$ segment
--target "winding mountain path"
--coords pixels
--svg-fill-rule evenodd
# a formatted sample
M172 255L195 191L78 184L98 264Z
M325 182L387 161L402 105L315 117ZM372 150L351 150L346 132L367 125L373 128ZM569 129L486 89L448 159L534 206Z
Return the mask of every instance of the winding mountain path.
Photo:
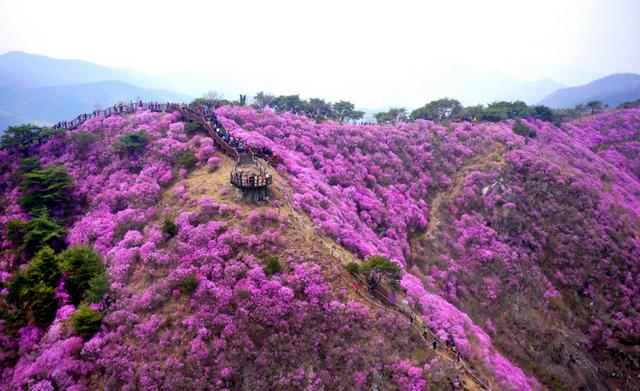
M348 273L345 266L350 262L356 262L357 258L350 252L330 238L324 235L320 235L315 229L309 217L296 210L291 203L291 191L282 177L278 177L274 182L277 191L276 196L285 202L284 206L273 205L286 214L291 224L295 225L309 248L313 249L316 254L331 254L331 265L341 277L344 283L351 287L351 292L372 305L385 311L394 313L409 319L415 319L411 324L413 330L423 341L427 350L433 351L430 343L422 333L426 331L432 338L439 339L439 346L446 346L436 335L434 331L429 329L422 321L422 316L409 307L398 304L381 294L372 295L365 292L366 283L361 277ZM462 372L462 380L468 390L492 390L491 381L483 380L463 358L457 363L454 357L440 349L435 351L436 354ZM354 281L359 281L363 288L356 290L354 286Z

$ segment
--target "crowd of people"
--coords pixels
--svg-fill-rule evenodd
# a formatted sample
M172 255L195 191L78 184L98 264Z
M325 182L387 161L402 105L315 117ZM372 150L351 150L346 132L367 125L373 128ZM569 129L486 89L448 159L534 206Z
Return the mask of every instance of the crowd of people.
M272 183L272 178L271 174L267 173L262 174L247 173L241 170L232 172L231 177L231 183L239 187L263 187L268 185Z
M214 131L217 135L221 139L240 154L242 154L249 151L249 148L244 141L238 138L232 133L226 131L217 118L213 105L209 104L207 104L196 107L195 111L202 115L205 119L211 123Z
M219 137L240 153L249 151L250 149L245 143L245 142L238 138L231 132L227 133L217 118L215 112L215 107L211 103L196 107L196 111L203 115L207 120L213 124L213 128ZM258 149L251 149L251 151L258 156L270 162L277 158L276 154L268 147L265 146Z
M245 155L252 157L256 154L261 157L270 157L275 155L268 147L264 147L255 151L249 147L246 143L231 132L227 131L218 119L215 113L215 107L210 104L204 104L193 109L208 121L216 135L230 147L236 151L239 157ZM264 187L272 183L272 178L270 174L266 173L261 170L260 173L251 173L240 170L236 170L231 175L231 183L242 188L253 188Z
M154 102L144 102L140 100L136 102L131 101L128 103L119 103L106 109L101 110L97 109L90 113L79 114L76 118L70 121L61 121L52 126L56 129L71 129L78 126L87 120L93 118L100 116L108 116L117 114L121 114L133 112L140 108L158 112L164 112L173 109L177 109L181 106L177 104Z

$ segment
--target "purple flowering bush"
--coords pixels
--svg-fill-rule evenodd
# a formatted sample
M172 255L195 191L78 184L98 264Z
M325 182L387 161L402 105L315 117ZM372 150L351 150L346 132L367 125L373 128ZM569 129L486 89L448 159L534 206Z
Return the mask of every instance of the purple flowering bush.
M640 242L637 235L640 200L638 144L640 124L640 110L614 111L562 125L561 129L545 122L522 120L522 124L537 133L535 140L513 134L511 121L494 124L455 123L445 126L423 121L386 126L374 125L344 125L330 121L321 123L286 113L282 115L237 107L224 107L218 111L239 136L278 152L286 161L282 168L295 190L294 205L309 214L317 228L363 258L380 252L393 258L407 270L401 283L411 304L424 315L424 321L443 338L452 334L464 355L474 358L506 388L527 389L539 387L531 374L553 387L606 383L597 371L619 373L616 367L633 367L639 358L639 284ZM425 237L419 235L432 222L435 230ZM558 328L580 340L554 335ZM526 369L529 376L504 357Z
M196 200L189 190L189 172L176 166L178 156L192 151L199 166L207 172L220 166L222 157L213 148L212 140L203 136L187 137L176 113L163 115L140 110L135 115L91 119L75 130L29 148L26 155L39 157L45 166L62 165L73 179L73 218L67 228L66 244L87 244L102 255L109 278L112 303L94 303L88 307L104 316L98 331L85 340L75 334L72 319L78 308L72 304L63 277L55 294L59 306L52 324L43 330L30 324L13 331L0 316L0 382L10 389L228 389L367 388L373 387L411 389L450 374L452 369L445 364L431 364L437 377L424 370L426 359L407 361L421 345L404 318L370 307L348 295L344 285L331 285L326 281L341 281L338 273L321 260L289 249L285 220L274 207L247 212L203 195ZM29 218L19 207L20 188L13 173L22 157L16 151L2 151L0 197L3 209L0 224L3 233L10 219ZM3 285L22 265L11 249L11 242L3 234L0 257L0 277ZM149 135L142 146L126 153L113 145L130 133ZM268 257L276 257L283 268L269 277L262 270ZM172 236L162 231L167 217L175 226ZM229 190L223 187L211 191L225 197ZM0 293L1 307L8 293L5 288ZM190 289L182 289L187 278L193 282Z
M523 147L504 156L502 163L482 171L474 171L465 178L458 193L444 204L445 228L439 232L442 246L422 241L422 258L429 260L420 268L431 276L430 286L478 320L492 321L499 347L511 357L517 357L545 383L556 386L571 384L607 384L597 371L615 374L619 367L633 367L640 353L640 292L637 283L640 277L640 242L638 236L640 185L631 167L638 165L638 155L628 155L622 165L594 145L610 145L637 137L640 121L637 111L620 111L615 121L611 112L564 126L572 132L569 136L556 127L532 120L526 124L537 131L538 137Z
M638 217L640 196L638 146L639 110L613 111L556 127L545 122L521 120L538 135L534 140L514 134L512 122L485 124L457 123L439 125L426 121L385 125L351 125L241 107L221 107L216 113L226 128L255 148L268 147L285 159L278 169L291 187L292 206L309 216L318 232L331 237L360 258L384 254L403 270L398 292L442 340L452 336L465 359L497 388L524 390L603 383L603 373L615 373L621 380L639 354L640 318ZM188 136L178 115L140 111L132 115L90 119L75 130L30 147L24 155L16 151L0 151L0 231L13 219L30 219L20 207L21 190L15 173L23 156L39 157L44 166L61 165L73 180L67 243L91 245L104 259L114 302L108 306L96 303L90 308L104 316L98 331L85 341L74 333L71 319L76 312L62 278L55 293L58 306L53 323L44 330L29 324L13 331L0 316L0 382L10 389L372 389L422 390L461 383L449 364L430 353L403 317L380 310L350 293L351 282L320 254L313 255L292 239L294 228L276 207L249 208L233 201L231 189L223 186L193 193L193 172L179 166L180 156L194 156L196 175L217 175L230 161L214 149L213 140L202 135ZM12 250L10 239L0 236L0 309L9 292L3 285L25 264ZM118 140L134 132L145 132L149 141L127 154L117 147ZM275 259L280 267L265 275L265 265ZM170 219L170 231L162 226Z
M285 159L284 169L294 189L293 204L310 216L320 231L333 237L342 245L364 258L379 253L389 256L408 270L412 264L410 238L427 228L429 211L427 199L451 186L454 174L473 156L495 150L501 145L512 147L522 145L522 139L514 135L508 124L485 125L453 124L449 128L424 121L387 126L361 126L345 125L330 121L320 124L306 118L288 114L278 115L268 111L257 113L249 108L224 107L218 111L224 119L233 119L233 123L226 123L239 137L255 141L257 146L268 146ZM538 383L502 357L490 345L490 338L466 315L439 296L427 293L419 280L407 273L400 282L411 303L423 313L425 323L437 331L443 340L449 335L453 336L466 356L476 355L482 358L484 364L506 387L531 389L538 387ZM500 357L500 368L493 365L494 357ZM481 342L472 348L470 339Z

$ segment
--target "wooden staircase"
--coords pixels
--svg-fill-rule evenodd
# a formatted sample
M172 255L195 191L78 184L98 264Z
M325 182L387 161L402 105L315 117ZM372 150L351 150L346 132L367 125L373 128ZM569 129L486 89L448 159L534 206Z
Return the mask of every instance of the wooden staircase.
M251 165L255 165L255 163L253 159L248 153L244 152L240 153L239 152L238 159L238 163L237 161L238 166Z

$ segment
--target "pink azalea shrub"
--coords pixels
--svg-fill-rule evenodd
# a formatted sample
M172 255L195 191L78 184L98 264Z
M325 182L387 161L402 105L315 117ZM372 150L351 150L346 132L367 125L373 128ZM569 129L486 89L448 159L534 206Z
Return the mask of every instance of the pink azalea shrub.
M640 215L637 132L640 122L639 110L614 111L556 127L539 121L521 121L537 133L535 140L513 134L513 123L437 125L426 121L388 125L348 125L330 121L321 123L288 113L258 112L248 107L222 107L217 113L225 127L253 147L269 147L285 160L278 169L293 187L292 205L309 216L319 232L330 236L360 257L385 254L402 266L401 292L421 318L442 339L452 336L464 357L503 388L525 390L566 381L565 363L552 362L557 346L610 374L620 352L639 355L640 317L638 219ZM74 180L75 215L67 236L68 244L91 244L105 259L115 303L106 311L100 330L87 342L74 336L68 322L75 309L64 295L64 280L56 292L59 305L53 324L45 331L28 325L14 333L0 319L0 381L9 388L64 389L108 388L175 389L336 389L424 389L448 377L446 367L436 360L420 365L407 359L424 343L411 337L408 321L349 298L323 260L301 255L287 247L287 226L277 209L267 208L246 213L236 206L189 193L188 170L174 168L175 158L186 151L194 152L199 166L213 170L221 163L211 139L200 135L188 138L177 113L162 115L141 110L133 115L90 119L78 129L29 148L28 155L40 157L45 165L62 164ZM21 192L14 176L20 160L16 151L0 151L0 230L13 218L28 218L17 203ZM147 132L150 142L135 156L123 155L112 144L132 130ZM4 234L0 243L0 281L6 282L20 266ZM264 271L264 256L275 255L283 269L267 277ZM178 229L174 237L161 233L162 222L169 212ZM96 136L88 146L77 146L73 136L84 131ZM568 335L578 335L586 345L576 347L562 339L559 327ZM430 225L430 211L438 218L433 235L426 240L419 238ZM191 292L181 288L184 280L198 281ZM226 197L231 189L223 187L213 190ZM163 203L171 198L174 209Z
M371 125L345 125L330 121L321 123L290 114L277 115L267 110L259 113L250 108L226 107L219 110L225 124L240 137L278 152L286 161L282 167L294 189L293 204L311 217L318 230L333 237L345 247L364 257L381 252L401 262L409 273L419 267L424 281L405 273L401 283L413 305L424 314L424 321L442 336L453 335L465 355L482 356L483 365L506 387L525 390L538 387L538 382L499 354L486 333L478 325L510 309L496 303L507 303L521 293L537 311L553 316L582 317L581 325L570 321L565 326L591 340L582 352L636 349L640 336L639 284L640 242L637 235L640 212L639 157L637 146L640 110L614 111L557 127L544 122L523 120L523 124L537 132L534 140L513 134L511 122L492 124L453 123L445 127L424 121L387 126ZM571 375L554 373L545 366L552 354L544 344L536 347L539 366L529 365L532 349L518 341L544 339L540 330L547 325L530 322L524 326L499 322L498 348L548 382L572 383ZM409 239L428 225L429 199L450 192L440 208L439 248L428 242L417 243L418 254L412 255ZM567 313L561 303L574 297L578 291L580 306L590 307L591 314ZM601 363L603 373L616 364Z
M501 143L513 147L523 144L522 138L513 134L508 123L489 125L455 124L448 128L424 121L399 124L395 126L345 125L330 121L319 124L312 120L286 113L280 116L266 110L257 116L252 108L224 107L218 111L224 119L232 119L235 123L225 122L241 138L254 141L257 146L268 146L285 159L283 168L296 192L293 196L294 206L306 212L322 232L332 236L341 244L363 257L382 253L390 256L406 266L406 259L411 253L409 237L427 228L428 206L425 200L431 195L450 186L453 181L449 178L473 155L490 151ZM503 383L508 386L525 384L528 389L538 388L538 383L513 365L496 367L491 365L493 356L502 357L490 347L490 338L466 315L439 296L427 293L419 280L415 281L406 273L401 283L414 305L419 304L427 324L438 332L444 340L449 333L455 337L463 353L470 355L473 351L467 335L486 341L478 350Z
M174 169L175 156L187 150L193 151L200 163L207 162L211 168L220 162L210 139L200 136L188 139L176 113L164 115L143 111L128 116L91 119L75 130L29 149L29 155L41 157L45 165L62 164L73 178L76 215L69 227L67 242L89 244L104 256L114 303L105 311L96 303L92 308L105 314L99 331L87 341L74 335L69 318L76 310L64 296L64 280L58 290L59 307L53 324L44 331L29 325L13 333L0 319L0 383L11 389L86 389L98 387L109 389L226 389L244 386L254 389L347 388L381 383L387 387L425 383L413 369L397 368L398 357L408 357L420 342L411 338L407 322L398 316L374 311L329 285L316 259L308 259L287 250L281 230L284 226L278 211L272 208L246 217L235 205L222 204L204 196L195 200L188 192L187 172ZM2 151L0 201L3 206L0 227L3 231L11 218L27 218L18 205L19 188L10 172L16 170L19 158L15 153ZM112 144L131 131L146 131L150 141L135 157L118 152ZM165 192L180 207L173 217L178 230L173 238L160 232L168 206L159 202ZM259 254L277 254L284 270L267 278ZM3 282L19 267L11 251L2 251L0 261ZM74 144L73 134L90 131L95 137L85 149ZM181 290L181 283L190 276L198 281L193 293ZM228 222L236 217L247 223L237 226ZM11 246L2 236L2 250ZM224 186L216 191L225 194L230 190Z
M207 159L207 166L211 172L218 168L220 162L220 158L216 156L214 156Z

